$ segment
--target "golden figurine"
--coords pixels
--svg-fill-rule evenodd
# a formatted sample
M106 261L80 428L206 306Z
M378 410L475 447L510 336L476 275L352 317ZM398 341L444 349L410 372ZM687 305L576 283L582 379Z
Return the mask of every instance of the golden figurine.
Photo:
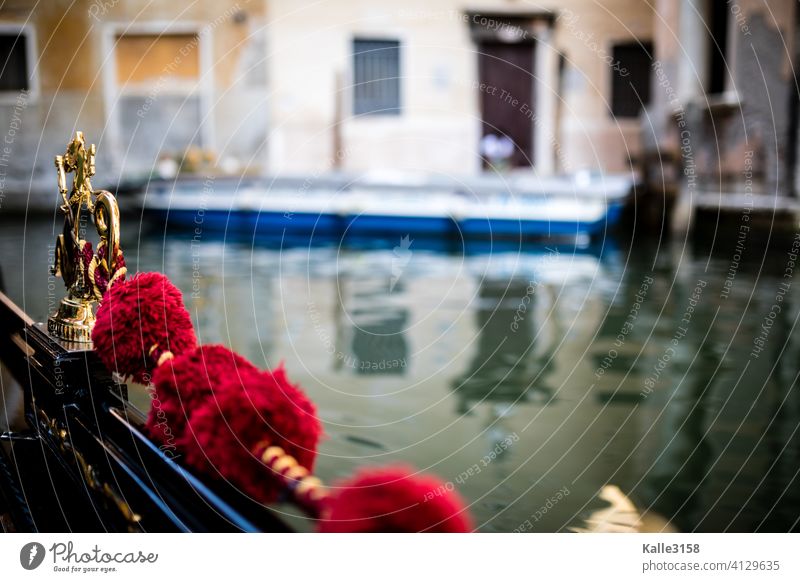
M115 197L108 191L93 191L89 177L94 176L96 147L93 143L87 150L83 133L78 130L63 156L56 156L55 161L58 177L58 188L64 203L60 208L65 215L64 230L57 238L54 262L51 271L53 275L62 277L68 290L67 296L61 300L57 313L48 317L48 332L59 339L85 344L91 343L91 333L94 322L93 306L114 282L124 278L126 270L123 256L119 244L119 210ZM96 229L100 237L96 252L92 252L92 243L84 239L87 223L87 214L92 217ZM68 197L67 176L70 172L74 174L71 190Z

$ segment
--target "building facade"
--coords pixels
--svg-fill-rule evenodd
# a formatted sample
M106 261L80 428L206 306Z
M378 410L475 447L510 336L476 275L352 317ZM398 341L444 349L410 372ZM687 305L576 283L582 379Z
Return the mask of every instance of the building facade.
M53 156L61 153L74 130L81 129L98 148L98 174L95 187L114 184L119 178L148 176L165 157L180 162L187 149L193 147L230 172L263 172L268 130L268 94L266 82L266 5L262 1L171 3L134 0L89 0L40 2L12 0L0 6L0 47L6 62L0 81L0 125L7 148L3 161L2 208L49 205L55 200Z
M798 168L797 119L800 115L795 82L797 11L792 0L655 0L555 1L481 0L312 2L308 0L203 0L187 5L130 0L54 1L11 0L0 7L0 48L7 59L0 80L0 129L5 148L0 153L0 186L7 207L11 191L52 192L52 159L77 127L98 145L98 166L107 182L151 174L165 158L183 164L188 147L198 150L209 172L314 175L327 171L475 175L499 165L490 150L503 151L505 136L514 144L502 166L548 174L582 170L625 171L642 160L663 170L665 160L674 162L672 171L704 192L752 190L783 195L796 190ZM691 157L684 153L687 138L691 143Z
M644 93L648 88L647 64L642 77L641 64L652 37L653 13L646 1L610 0L601 4L571 0L538 2L534 11L530 4L511 0L485 0L481 2L411 0L401 3L386 1L318 2L278 0L269 3L269 36L270 128L269 167L276 172L318 172L336 168L355 172L390 170L475 174L485 167L480 143L485 134L508 135L517 146L510 163L546 174L583 169L619 171L629 168L629 158L639 153L638 102L614 116L614 79L637 76Z
M791 209L798 184L798 86L795 72L798 62L798 3L785 0L658 0L655 4L657 16L653 29L655 60L653 64L652 99L642 123L643 157L647 168L646 175L654 195L664 192L666 206L679 197L678 219L687 227L694 208L774 211Z

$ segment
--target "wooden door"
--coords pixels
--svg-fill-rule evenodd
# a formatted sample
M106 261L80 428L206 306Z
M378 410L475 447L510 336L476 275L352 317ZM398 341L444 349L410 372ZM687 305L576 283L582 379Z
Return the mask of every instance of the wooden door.
M482 137L491 134L499 136L506 135L515 145L510 161L511 167L530 167L533 163L533 114L535 107L533 100L534 72L534 45L530 43L507 44L495 42L483 42L478 45L479 57L480 102L482 121ZM484 168L489 164L484 158Z

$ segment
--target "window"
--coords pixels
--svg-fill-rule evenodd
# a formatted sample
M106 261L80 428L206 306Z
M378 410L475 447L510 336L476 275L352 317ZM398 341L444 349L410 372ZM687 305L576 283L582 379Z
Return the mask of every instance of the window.
M363 40L355 39L353 45L354 89L353 110L355 115L376 114L400 114L400 45L399 41L383 40Z
M728 0L712 0L710 8L710 16L708 21L709 35L709 74L707 94L719 94L725 92L727 73L727 55L729 16Z
M114 67L107 74L114 73L113 84L115 91L111 125L120 136L124 136L125 150L125 171L131 173L152 171L160 156L166 155L178 158L189 148L210 148L212 143L212 118L207 115L208 87L203 81L210 77L202 75L206 65L203 60L203 35L190 24L165 31L145 26L123 32L112 29L108 31L108 40L113 48Z
M26 36L22 30L10 32L0 32L0 92L30 90L30 82L28 70L28 45Z
M643 107L648 105L650 100L650 80L653 48L651 43L632 42L613 46L612 65L612 86L611 105L612 113L615 117L622 118L637 117Z
M117 78L117 83L121 85L145 85L151 89L153 83L164 85L176 85L185 82L195 83L200 76L199 37L196 33L176 34L127 34L117 36L115 49Z

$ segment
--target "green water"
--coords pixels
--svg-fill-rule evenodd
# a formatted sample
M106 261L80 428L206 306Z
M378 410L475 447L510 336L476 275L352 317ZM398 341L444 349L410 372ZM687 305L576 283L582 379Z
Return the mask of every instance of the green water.
M795 331L800 303L800 280L786 275L790 241L765 254L753 251L739 261L733 250L709 252L681 244L599 242L593 250L548 245L445 252L421 241L368 249L350 247L257 245L176 234L134 234L136 221L128 220L122 241L130 271L163 270L184 292L202 343L222 342L264 367L284 362L291 378L302 385L316 402L327 434L319 450L318 474L328 482L344 477L360 466L401 462L437 474L466 499L479 528L485 531L559 531L625 523L625 509L609 518L602 488L615 485L647 516L660 518L685 531L785 531L797 528L800 516L798 354L800 347ZM61 281L47 278L48 254L57 229L50 220L19 220L0 223L0 265L7 293L36 319L43 319L62 294Z

